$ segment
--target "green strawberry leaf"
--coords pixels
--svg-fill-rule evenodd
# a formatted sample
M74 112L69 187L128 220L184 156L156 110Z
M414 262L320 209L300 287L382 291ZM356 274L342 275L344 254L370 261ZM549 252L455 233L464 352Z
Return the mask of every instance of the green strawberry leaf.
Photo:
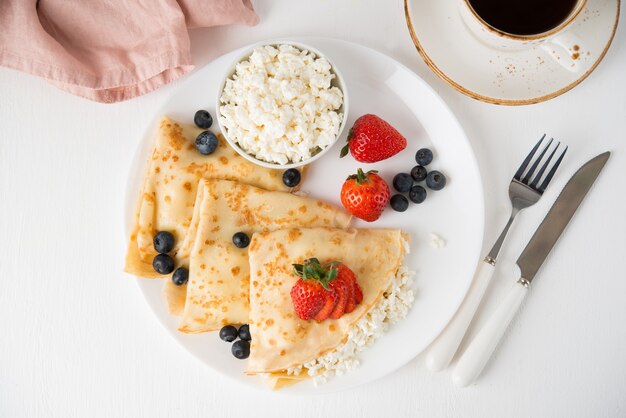
M313 280L321 284L325 289L329 290L329 283L337 278L338 272L336 265L341 263L338 261L333 261L322 265L317 258L305 259L304 264L293 264L294 274L304 280Z
M350 180L351 179L355 180L358 185L360 185L364 183L370 183L370 180L369 175L372 174L376 174L379 172L376 170L371 170L366 173L364 173L362 169L358 167L357 174L353 174L349 176L348 176L346 180Z
M294 270L294 274L299 277L302 277L304 268L305 267L301 264L293 264Z
M328 280L329 282L336 279L338 275L338 269L334 266L333 265L330 269L328 276Z
M349 144L347 144L341 149L340 154L340 158L342 158L344 157L348 154L349 150Z

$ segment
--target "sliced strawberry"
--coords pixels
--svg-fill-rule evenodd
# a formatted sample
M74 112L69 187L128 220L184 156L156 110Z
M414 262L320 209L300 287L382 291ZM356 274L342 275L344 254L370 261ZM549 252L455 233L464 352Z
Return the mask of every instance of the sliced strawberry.
M338 279L333 280L330 284L331 289L335 290L337 297L337 302L334 308L329 317L333 319L338 319L344 314L347 303L348 297L349 287L345 280L340 277L336 278Z
M362 302L363 298L363 294L361 289L357 282L355 288L355 293L356 303L358 304Z
M319 312L312 318L319 322L320 322L328 318L335 306L338 299L336 294L334 290L330 290L325 292L325 302L323 306Z
M337 276L338 270L333 266L337 263L333 262L322 265L317 258L310 258L305 260L303 264L293 264L295 275L300 278L291 289L290 293L294 309L299 318L304 320L315 319L321 321L328 317L333 310L335 306L336 297L335 292L330 285Z
M345 276L345 280L348 286L348 294L346 306L345 313L351 313L355 308L357 304L356 301L356 289L355 289L357 285L356 280L349 276Z
M358 304L362 301L363 295L353 271L346 265L338 261L330 262L322 265L317 258L304 259L304 264L294 264L294 274L300 278L295 284L290 292L294 309L300 318L306 320L313 319L319 322L326 320L327 318L338 319L345 313L353 312Z
M357 291L358 285L356 277L351 269L344 264L337 265L338 271L338 277L339 277L345 280L349 287L349 292L346 306L345 313L349 313L353 311L358 303L357 300Z

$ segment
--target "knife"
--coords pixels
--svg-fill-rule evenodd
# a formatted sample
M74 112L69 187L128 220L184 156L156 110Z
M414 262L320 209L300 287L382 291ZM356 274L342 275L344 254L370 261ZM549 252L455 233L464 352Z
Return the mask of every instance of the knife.
M527 293L530 286L538 271L590 189L609 158L611 152L605 152L588 161L570 178L546 216L539 226L516 262L520 269L521 276L493 314L471 342L459 360L452 376L453 382L458 386L464 387L471 383L479 376L509 324L519 308Z

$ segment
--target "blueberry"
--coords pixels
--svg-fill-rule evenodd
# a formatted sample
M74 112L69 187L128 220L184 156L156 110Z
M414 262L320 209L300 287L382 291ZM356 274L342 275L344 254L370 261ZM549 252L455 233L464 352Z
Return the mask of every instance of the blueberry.
M411 171L411 177L417 182L422 181L426 178L427 174L427 170L422 166L418 165L414 167L413 167Z
M174 237L172 233L165 231L159 231L155 236L153 240L153 244L156 251L160 254L164 254L169 252L173 249L174 245Z
M398 194L393 195L390 200L391 206L394 210L399 212L403 212L407 210L409 204L407 199L404 195Z
M231 348L231 351L234 356L239 359L245 359L249 357L250 351L250 343L247 341L243 340L239 340L235 342L234 342Z
M172 281L175 285L180 286L186 283L187 283L189 275L189 271L187 268L183 267L178 267L174 272L172 276Z
M433 154L431 150L427 148L422 148L417 151L415 157L416 162L421 166L425 166L432 162L433 158Z
M239 329L238 334L240 339L242 340L249 341L251 340L251 336L248 324L243 324Z
M238 331L235 327L231 325L227 325L227 326L222 327L220 331L219 332L219 337L224 341L228 342L232 342L236 339L238 335Z
M429 188L433 190L439 190L443 189L446 184L446 178L441 172L437 171L432 171L427 174L426 183Z
M398 173L393 179L393 187L399 192L403 193L408 192L413 184L413 180L410 174L404 173Z
M294 187L298 185L300 183L301 179L301 175L299 171L299 170L293 168L286 170L283 174L282 179L284 184L289 187Z
M250 239L248 235L243 232L238 232L233 235L233 236L232 240L235 246L239 248L245 248L249 245L250 241Z
M169 255L165 254L159 254L153 258L153 266L154 270L160 274L165 275L171 273L174 269L174 260Z
M409 192L409 198L412 202L417 204L421 203L425 200L427 196L427 192L426 191L423 187L419 185L414 185Z
M195 141L196 148L201 154L205 155L209 155L213 153L217 149L218 145L218 140L215 134L210 131L202 131L197 137Z
M212 117L208 111L204 110L199 110L195 113L194 120L195 124L200 128L203 129L207 129L211 127L213 122L213 121Z

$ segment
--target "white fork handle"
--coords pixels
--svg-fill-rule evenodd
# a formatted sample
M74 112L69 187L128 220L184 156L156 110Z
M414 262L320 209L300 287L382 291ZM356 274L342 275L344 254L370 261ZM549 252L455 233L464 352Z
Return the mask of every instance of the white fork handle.
M518 281L513 286L492 316L488 320L484 327L477 334L459 360L453 372L452 379L455 385L464 387L472 383L479 376L498 344L505 331L518 310L528 291L527 286Z
M440 371L444 369L449 365L457 350L461 342L489 284L493 275L495 267L489 263L484 261L480 263L470 288L466 296L458 310L450 322L440 335L431 345L426 357L426 367L432 371Z

